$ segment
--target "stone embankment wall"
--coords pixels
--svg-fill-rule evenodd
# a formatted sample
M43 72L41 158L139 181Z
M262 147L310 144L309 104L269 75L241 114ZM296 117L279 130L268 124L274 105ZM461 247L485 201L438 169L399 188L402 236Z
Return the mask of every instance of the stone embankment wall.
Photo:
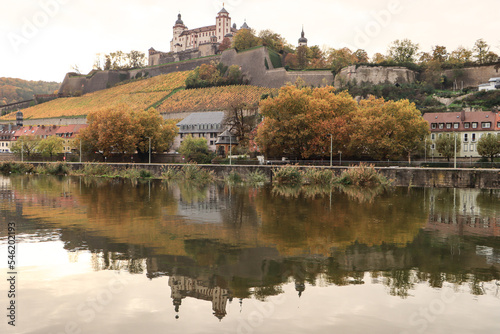
M494 189L500 189L500 169L465 169L411 168L390 167L386 168L375 168L382 174L392 181L394 186L411 187L463 188ZM275 166L257 165L253 166L205 165L199 165L200 167L214 171L218 177L226 176L235 171L241 175L245 175L251 172L260 171L272 179ZM184 165L180 164L169 165L167 164L109 164L114 167L119 168L142 168L150 170L159 175L168 167L181 169ZM336 175L339 175L345 170L350 167L316 167L321 168L332 169ZM74 169L79 169L84 165L79 163L71 163ZM315 167L297 167L304 170Z
M416 74L415 72L404 67L390 67L376 66L378 67L360 66L353 65L343 68L335 77L335 87L339 88L344 86L349 82L354 82L359 85L362 84L371 84L375 85L380 84L396 84L413 83L416 79Z

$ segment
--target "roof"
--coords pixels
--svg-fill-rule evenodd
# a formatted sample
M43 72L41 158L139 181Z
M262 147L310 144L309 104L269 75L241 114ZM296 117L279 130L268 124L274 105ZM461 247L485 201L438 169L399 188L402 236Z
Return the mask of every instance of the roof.
M177 126L185 125L189 125L212 124L221 124L224 118L225 112L198 112L196 113L192 113L184 119L177 124Z
M207 26L183 31L180 35L181 36L189 35L193 33L199 33L211 31L215 31L216 27L215 25L210 25L212 26Z
M471 131L471 128L464 128L463 123L468 123L477 122L479 126L473 130L476 131L480 131L481 129L480 122L492 122L491 127L486 130L490 131L493 130L498 129L496 122L500 122L500 115L492 111L487 111L485 112L479 111L475 112L452 112L430 113L426 113L422 116L429 124L436 123L460 123L458 130L453 128L449 129L444 128L442 129L431 129L431 131L451 131L449 132L458 131Z
M61 126L56 132L56 134L60 134L62 135L67 133L72 135L70 135L71 139L73 137L81 131L82 129L87 127L89 125L85 124L73 124L71 125Z
M224 132L218 135L218 138L215 144L217 145L226 144L232 144L237 145L238 143L238 141L235 135L232 134L229 130L225 130Z
M229 14L227 10L223 7L219 12L218 14L223 13Z
M242 29L250 29L250 28L247 24L245 19L244 24L239 28Z

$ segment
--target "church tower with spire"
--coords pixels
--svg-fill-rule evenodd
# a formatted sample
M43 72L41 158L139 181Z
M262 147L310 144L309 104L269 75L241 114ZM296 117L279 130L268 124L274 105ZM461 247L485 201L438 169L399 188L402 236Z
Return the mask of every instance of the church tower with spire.
M308 42L307 38L305 38L304 28L302 26L302 29L301 36L298 41L298 45L299 47L302 46L307 46L307 42Z

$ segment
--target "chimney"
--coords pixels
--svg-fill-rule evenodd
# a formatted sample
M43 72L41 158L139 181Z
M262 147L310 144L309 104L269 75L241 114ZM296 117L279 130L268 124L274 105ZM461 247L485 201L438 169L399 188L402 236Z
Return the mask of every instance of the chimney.
M461 120L462 122L465 121L465 110L466 109L462 108L461 115Z

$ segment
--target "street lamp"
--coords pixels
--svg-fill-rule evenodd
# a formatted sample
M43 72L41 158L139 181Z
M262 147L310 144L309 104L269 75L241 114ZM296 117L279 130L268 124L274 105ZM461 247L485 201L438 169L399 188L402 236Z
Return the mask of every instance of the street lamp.
M149 139L149 164L151 164L151 137L145 137Z
M231 132L229 132L230 146L229 159L230 157L230 165L232 165L232 141Z
M339 166L343 165L342 164L342 151L337 152L340 154L339 162Z
M454 167L456 170L456 163L457 147L457 137L454 131Z
M330 150L330 167L332 167L332 160L333 144L333 136L334 135L330 134L331 141Z

